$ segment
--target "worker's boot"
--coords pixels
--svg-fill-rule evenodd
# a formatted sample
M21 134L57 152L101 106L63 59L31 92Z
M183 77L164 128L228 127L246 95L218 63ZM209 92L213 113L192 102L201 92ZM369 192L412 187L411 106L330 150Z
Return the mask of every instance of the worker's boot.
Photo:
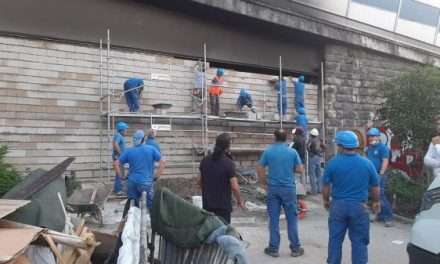
M385 225L384 223L385 227L389 228L390 227L394 227L394 222L390 220L386 220L388 221L385 221Z
M304 250L301 246L300 248L293 250L291 250L291 256L294 257L298 257L304 255Z
M270 256L273 257L279 257L279 255L278 251L271 250L270 248L265 248L264 251L265 254Z

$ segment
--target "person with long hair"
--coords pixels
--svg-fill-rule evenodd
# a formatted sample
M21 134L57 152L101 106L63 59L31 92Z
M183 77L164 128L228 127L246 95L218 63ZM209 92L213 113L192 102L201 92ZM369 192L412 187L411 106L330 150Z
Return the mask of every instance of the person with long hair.
M231 142L231 138L228 133L223 133L216 138L216 142L213 153L206 156L201 162L199 167L201 176L200 179L200 184L202 191L203 209L204 209L215 214L223 219L225 223L230 224L231 220L232 204L232 195L233 193L238 206L243 209L245 208L243 200L241 198L239 186L235 171L235 165L229 154Z

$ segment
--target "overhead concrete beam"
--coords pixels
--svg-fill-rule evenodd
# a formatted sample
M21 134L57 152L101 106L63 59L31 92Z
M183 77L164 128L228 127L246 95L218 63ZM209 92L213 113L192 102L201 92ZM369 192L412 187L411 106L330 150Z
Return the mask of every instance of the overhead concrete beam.
M290 0L191 0L197 3L235 13L298 30L300 30L324 37L330 40L339 41L349 44L406 59L424 64L434 65L440 67L440 48L423 42L357 22L346 18L335 15L303 5Z

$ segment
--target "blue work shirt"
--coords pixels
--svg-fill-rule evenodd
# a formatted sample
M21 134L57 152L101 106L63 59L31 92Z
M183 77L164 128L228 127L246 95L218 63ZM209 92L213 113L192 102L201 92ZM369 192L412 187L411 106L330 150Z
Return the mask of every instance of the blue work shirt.
M251 107L253 103L251 95L248 93L243 93L245 94L240 94L237 100L237 105L239 105L241 107L250 105Z
M139 184L150 185L152 184L154 175L153 176L154 166L155 162L161 160L161 155L154 147L144 144L139 145L128 149L120 156L119 160L122 164L129 163L129 169L128 180L134 183Z
M264 167L268 167L268 185L272 186L285 187L294 187L295 185L294 172L297 166L302 164L300 157L296 150L289 148L287 144L283 143L276 143L269 146L263 153L259 161L259 164Z
M375 167L377 172L380 172L383 160L389 158L390 153L389 149L386 145L382 143L377 143L379 144L369 145L366 150L367 158L372 162Z
M294 84L295 90L294 88L295 94L296 97L300 96L300 97L304 98L304 96L305 84L302 82L298 80L298 81L293 82Z
M132 89L134 90L129 91L131 92L135 92L139 93L140 87L141 86L145 85L144 84L144 81L142 79L136 78L130 78L124 82L124 91L126 91ZM135 87L139 87L138 89L133 89L133 88L137 88Z
M114 159L118 157L120 155L125 151L125 140L124 136L120 133L118 131L113 137L113 141L119 146L120 152L121 153L117 153L115 149L113 149L112 156Z
M145 143L147 145L149 145L153 147L160 153L161 153L160 147L156 140L153 138L148 138Z
M323 181L324 185L331 185L332 190L331 194L333 200L340 200L366 202L368 200L369 188L378 186L379 182L379 177L372 163L367 159L357 154L349 154L341 153L332 158L327 164L324 173Z
M204 74L203 72L196 69L195 71L194 88L199 89L203 89L204 83Z

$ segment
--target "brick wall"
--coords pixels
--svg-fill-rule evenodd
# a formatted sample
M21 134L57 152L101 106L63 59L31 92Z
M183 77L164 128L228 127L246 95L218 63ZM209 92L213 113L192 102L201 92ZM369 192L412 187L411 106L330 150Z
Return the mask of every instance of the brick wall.
M100 126L105 127L105 123L100 117L99 108L100 86L99 66L100 62L99 51L96 47L81 46L48 41L6 37L0 37L0 144L7 144L10 149L7 160L13 164L21 171L38 168L48 169L69 155L77 158L70 168L85 181L97 181L102 176L99 172L100 140L106 141L105 135L100 137ZM174 105L170 112L177 114L188 114L191 106L190 91L193 85L193 68L196 62L156 54L119 50L111 50L111 87L117 92L121 91L123 82L128 78L133 76L144 78L147 86L143 93L142 112L152 112L152 104L162 102L170 102ZM199 158L192 155L191 146L200 145L200 131L200 121L174 121L175 132L160 132L158 138L168 162L166 174L170 176L193 176ZM261 112L265 93L267 102L267 112L274 112L276 104L276 94L267 81L275 76L241 72L226 69L225 79L228 86L222 99L222 111L234 110L236 96L242 87L250 90L257 106ZM211 143L218 131L242 132L234 134L234 146L243 147L264 146L272 140L271 133L274 127L250 123L240 124L228 122L211 122L210 127L210 135ZM306 97L308 114L311 121L317 121L318 111L318 90L316 86L307 85ZM146 119L123 119L131 125L129 133L138 128L144 129L149 127L150 121ZM244 166L253 166L258 154L247 154L238 156L238 162ZM150 79L151 73L163 73L171 76L171 81L158 81ZM127 111L124 99L114 98L114 110ZM289 81L289 102L293 106L293 89ZM208 69L208 79L213 77L215 69ZM293 117L295 112L291 106L288 113ZM109 153L104 149L104 161ZM257 136L251 133L264 133Z

